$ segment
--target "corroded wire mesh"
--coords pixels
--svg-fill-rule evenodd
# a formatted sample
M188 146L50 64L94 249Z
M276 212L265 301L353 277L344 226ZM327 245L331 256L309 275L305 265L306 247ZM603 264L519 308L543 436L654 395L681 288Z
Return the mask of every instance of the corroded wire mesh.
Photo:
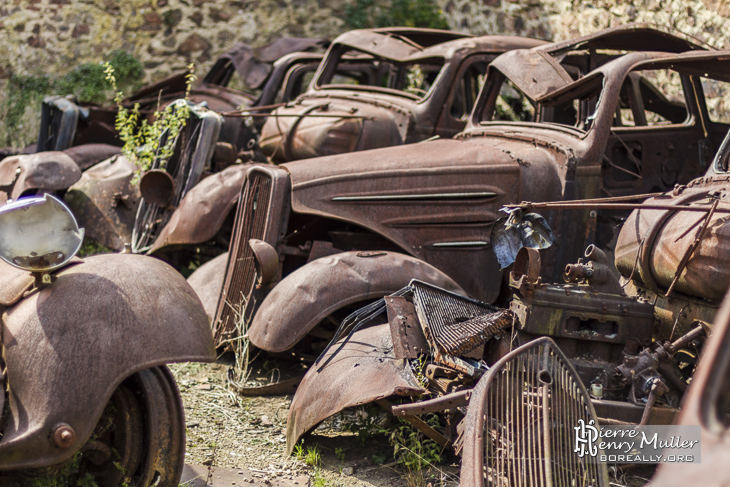
M590 401L576 374L567 365L563 357L550 342L541 341L490 371L491 381L488 387L485 414L484 485L491 487L602 487L608 485L606 464L598 462L598 458L587 455L581 458L575 451L575 429L580 418L587 423L596 417L590 406Z
M413 281L410 285L413 290L413 300L416 311L429 340L440 352L456 356L465 354L492 338L512 323L512 313L508 310L501 309L472 299L467 298L419 281Z

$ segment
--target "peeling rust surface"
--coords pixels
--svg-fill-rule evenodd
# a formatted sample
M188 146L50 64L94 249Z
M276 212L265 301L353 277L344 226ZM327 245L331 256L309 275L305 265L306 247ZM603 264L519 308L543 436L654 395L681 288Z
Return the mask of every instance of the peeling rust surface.
M726 465L730 454L730 443L728 443L728 426L730 422L730 402L728 398L730 391L730 294L726 294L710 338L705 345L701 361L694 375L688 392L685 397L677 425L700 425L701 463L683 464L661 464L651 483L650 487L678 487L688 485L722 486L730 484L730 470L721 466Z
M9 419L0 444L0 470L40 467L63 462L86 442L112 393L123 379L138 371L166 363L182 361L212 361L215 355L207 319L198 298L180 275L161 261L128 253L91 257L76 265L64 268L54 278L53 284L32 294L4 312L2 335L9 386ZM48 440L54 426L60 423L70 424L77 436L76 448L57 450Z
M237 203L246 173L250 166L244 165L235 165L204 179L188 192L174 211L168 223L161 231L148 253L152 254L169 245L196 244L210 240L217 234L226 219Z
M34 278L30 272L10 265L4 261L0 260L0 306L9 306L14 304L22 297L24 293L32 287L34 282Z
M250 326L248 334L252 344L268 352L282 352L294 346L328 315L350 304L374 300L395 292L407 285L414 277L454 291L463 293L462 289L446 275L428 264L404 254L385 252L369 257L362 257L359 252L346 252L318 259L290 274L271 291L258 309Z
M654 291L666 292L677 273L681 272L675 288L677 292L718 302L722 299L730 284L730 226L726 213L716 213L712 215L705 236L700 241L683 269L679 269L679 264L697 235L708 213L703 213L663 210L635 210L629 217L623 227L616 245L616 266L624 276L633 275L644 286ZM672 205L687 204L694 206L709 208L716 199L725 207L730 201L730 181L727 175L717 175L693 182L687 188L664 197L647 201Z
M102 162L84 172L78 182L71 186L65 196L65 200L75 215L80 227L85 228L86 236L111 249L120 250L131 241L131 232L140 198L138 187L130 184L136 168L125 156L119 155Z
M8 195L15 200L25 193L39 191L53 191L67 188L81 178L81 170L72 157L61 151L50 151L36 154L14 156L3 159L0 163L0 185L12 188Z
M385 296L385 301L388 320L390 326L393 345L394 354L397 359L411 359L416 358L421 354L428 352L429 348L428 344L422 330L414 305L401 296Z
M222 286L228 259L228 253L224 253L204 264L194 271L187 280L189 284L196 293L203 305L203 307L210 322L214 319Z
M364 329L355 333L345 346L329 364L319 373L316 367L311 368L300 384L292 400L287 423L287 453L290 454L300 437L325 419L346 408L368 403L394 395L413 396L422 394L426 391L419 385L407 361L395 359L389 326L384 324ZM323 357L324 361L338 348L339 343ZM353 381L353 375L358 379Z
M282 162L384 147L419 141L435 135L450 137L463 129L477 93L456 92L458 85L473 90L470 83L474 73L484 73L487 65L496 55L512 49L528 48L543 45L542 41L512 36L487 36L475 37L453 32L411 28L358 29L345 33L334 41L316 74L310 90L299 97L295 102L274 110L262 128L260 144L265 153L276 162ZM404 63L443 64L439 75L415 96L402 85L406 77L399 74L398 81L390 80L387 87L381 86L382 80L389 76L386 70L398 71ZM354 84L334 84L332 73L352 71ZM360 68L355 67L358 58L346 58L354 52L368 53L376 58L377 64L364 57Z

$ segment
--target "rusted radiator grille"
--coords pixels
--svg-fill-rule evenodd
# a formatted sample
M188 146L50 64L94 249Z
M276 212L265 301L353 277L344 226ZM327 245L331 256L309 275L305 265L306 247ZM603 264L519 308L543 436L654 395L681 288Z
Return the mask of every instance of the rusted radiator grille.
M566 365L567 360L550 339L541 339L526 345L522 351L506 361L500 361L489 373L484 428L485 447L484 452L484 486L501 486L602 487L607 485L606 465L590 455L581 458L574 450L576 433L574 429L581 418L586 424L595 417L588 397L575 372Z
M491 338L497 333L512 323L512 315L510 311L501 309L481 302L452 293L429 284L413 280L410 285L413 290L413 300L419 319L429 340L440 352L455 355L467 353Z
M217 309L215 325L215 341L218 346L222 345L232 338L236 336L236 321L247 317L246 308L250 308L249 304L257 279L253 251L248 243L250 238L263 239L266 227L272 187L272 179L264 172L250 172L242 192L235 221L233 239L231 243L227 274Z

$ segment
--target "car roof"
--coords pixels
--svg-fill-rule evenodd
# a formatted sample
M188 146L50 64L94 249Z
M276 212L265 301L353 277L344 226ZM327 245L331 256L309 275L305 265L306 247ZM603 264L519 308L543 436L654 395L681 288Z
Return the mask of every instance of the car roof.
M516 36L475 36L454 32L429 29L395 28L385 29L363 29L346 32L334 40L333 46L339 45L353 48L376 56L401 62L437 57L448 57L450 53L458 49L472 49L484 52L492 52L499 53L514 49L522 49L531 48L546 44L544 41Z

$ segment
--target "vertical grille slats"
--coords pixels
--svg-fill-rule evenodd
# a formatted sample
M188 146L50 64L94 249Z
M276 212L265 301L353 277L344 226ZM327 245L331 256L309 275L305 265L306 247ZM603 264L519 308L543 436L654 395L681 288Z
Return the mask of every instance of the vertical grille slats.
M574 428L581 418L587 423L594 418L588 397L578 384L579 379L569 368L561 353L550 342L540 341L488 373L493 377L487 390L484 424L484 487L501 487L526 485L552 487L602 487L607 484L606 467L593 457L580 457L573 450Z
M268 221L272 190L272 180L265 172L253 171L249 175L242 190L235 221L233 237L231 242L228 269L218 306L214 326L215 341L219 346L237 335L236 321L250 316L251 300L257 280L255 263L253 251L248 243L250 239L264 239Z

